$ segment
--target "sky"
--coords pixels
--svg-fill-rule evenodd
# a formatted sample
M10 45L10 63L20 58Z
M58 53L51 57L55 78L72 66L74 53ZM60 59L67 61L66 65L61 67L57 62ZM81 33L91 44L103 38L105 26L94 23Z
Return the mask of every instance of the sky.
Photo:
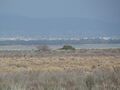
M12 16L10 15L16 16L20 16L28 18L39 18L37 19L44 18L78 18L84 18L96 20L105 22L109 23L113 23L117 25L120 24L120 0L0 0L0 13L2 16L0 16L2 18L3 18L3 15ZM5 31L3 27L1 32L2 32L7 33ZM120 28L116 28L118 29L116 31L120 32ZM4 21L6 20L2 20L1 23Z

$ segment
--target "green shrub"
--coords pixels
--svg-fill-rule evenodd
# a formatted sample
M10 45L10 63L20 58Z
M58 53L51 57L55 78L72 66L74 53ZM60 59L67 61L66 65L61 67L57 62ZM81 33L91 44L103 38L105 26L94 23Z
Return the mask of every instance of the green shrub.
M65 45L60 49L63 50L75 50L75 48L69 45Z

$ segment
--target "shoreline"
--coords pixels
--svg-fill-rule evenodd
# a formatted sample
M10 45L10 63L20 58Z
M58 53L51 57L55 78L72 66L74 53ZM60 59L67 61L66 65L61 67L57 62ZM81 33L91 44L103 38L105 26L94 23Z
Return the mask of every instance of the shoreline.
M120 48L120 44L79 44L81 45L77 44L79 45L71 44L70 45L77 49L115 49ZM33 50L37 50L37 46L45 46L43 45L0 45L0 51L6 51L4 50L8 51L6 50L11 51L17 50L20 51L29 50L27 51ZM45 45L47 46L52 50L56 50L63 47L65 45Z

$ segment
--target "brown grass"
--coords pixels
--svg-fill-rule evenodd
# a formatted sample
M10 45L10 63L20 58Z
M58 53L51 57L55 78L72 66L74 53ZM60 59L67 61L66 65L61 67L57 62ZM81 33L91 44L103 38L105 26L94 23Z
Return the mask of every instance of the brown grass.
M85 70L90 71L96 68L106 68L113 69L114 66L119 67L120 67L120 53L117 49L113 50L109 49L111 50L87 50L69 51L61 51L45 52L41 53L35 52L30 53L32 52L23 53L19 51L17 53L15 52L5 52L4 51L4 56L2 51L1 53L0 60L0 72L8 72L25 71L57 71L72 70L81 69Z
M51 51L45 52L25 51L1 51L0 54L0 90L120 90L120 50L118 49L85 49L80 49L82 50L70 51Z

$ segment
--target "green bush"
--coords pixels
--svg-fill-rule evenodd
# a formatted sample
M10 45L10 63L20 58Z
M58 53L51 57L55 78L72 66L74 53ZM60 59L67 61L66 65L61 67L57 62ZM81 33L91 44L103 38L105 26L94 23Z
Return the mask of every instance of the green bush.
M63 50L75 50L75 48L69 45L65 45L60 49Z

